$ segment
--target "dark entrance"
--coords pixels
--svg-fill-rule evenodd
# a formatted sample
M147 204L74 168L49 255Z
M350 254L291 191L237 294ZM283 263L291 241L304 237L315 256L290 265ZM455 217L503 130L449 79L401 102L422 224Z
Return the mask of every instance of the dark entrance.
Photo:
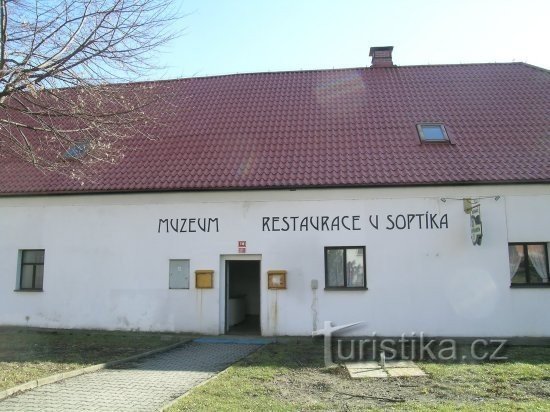
M226 333L230 334L249 335L257 335L261 334L260 325L260 261L234 260L236 261L226 261Z

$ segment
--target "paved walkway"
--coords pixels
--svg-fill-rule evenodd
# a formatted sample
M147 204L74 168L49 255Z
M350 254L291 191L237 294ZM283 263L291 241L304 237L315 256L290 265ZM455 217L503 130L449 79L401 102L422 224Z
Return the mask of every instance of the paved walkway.
M213 376L233 363L257 349L259 345L247 343L205 343L200 342L190 342L181 347L143 359L134 363L121 365L114 369L107 369L39 387L16 396L0 401L0 411L155 411L200 383Z

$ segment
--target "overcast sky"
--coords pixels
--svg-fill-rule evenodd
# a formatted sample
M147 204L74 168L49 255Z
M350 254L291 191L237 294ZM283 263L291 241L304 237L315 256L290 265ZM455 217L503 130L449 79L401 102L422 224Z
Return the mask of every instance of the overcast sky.
M186 32L182 37L168 45L159 62L170 67L155 73L155 78L172 78L249 72L360 67L369 65L368 51L371 46L394 46L394 63L400 65L522 61L550 69L550 0L293 0L183 0L182 12L188 14L180 21Z

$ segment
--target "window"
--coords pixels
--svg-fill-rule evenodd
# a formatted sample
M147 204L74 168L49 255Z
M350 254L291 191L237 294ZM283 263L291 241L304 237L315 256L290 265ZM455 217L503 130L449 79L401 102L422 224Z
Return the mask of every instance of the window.
M449 141L445 128L442 124L418 124L417 129L421 140L427 142L445 142Z
M354 246L350 247L325 247L325 288L328 289L334 288L339 289L351 289L355 288L366 289L366 280L365 247L359 246Z
M190 264L189 260L169 260L169 289L189 289L190 268Z
M44 261L45 250L20 250L20 263L19 290L32 290L41 291L43 287Z
M509 260L511 283L512 286L523 285L539 285L544 284L549 287L549 273L548 248L546 243L509 243Z
M75 159L79 159L84 157L88 152L90 148L90 146L88 142L81 142L79 143L75 143L70 147L68 148L63 157L68 160Z

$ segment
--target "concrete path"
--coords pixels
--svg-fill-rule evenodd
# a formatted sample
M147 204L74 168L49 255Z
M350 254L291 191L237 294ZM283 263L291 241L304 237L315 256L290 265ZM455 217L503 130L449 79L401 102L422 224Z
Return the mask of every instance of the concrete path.
M113 369L107 369L39 387L16 396L0 401L0 411L155 411L243 357L258 349L259 345L244 341L240 343L211 343L198 340L185 344L181 347L140 360L134 363L120 365Z

